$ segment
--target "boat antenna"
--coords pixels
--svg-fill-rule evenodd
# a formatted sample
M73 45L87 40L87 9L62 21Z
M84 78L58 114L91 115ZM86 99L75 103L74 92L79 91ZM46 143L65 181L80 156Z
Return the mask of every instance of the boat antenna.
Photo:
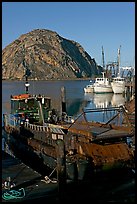
M30 84L28 82L28 78L31 74L31 71L29 70L27 65L25 59L23 61L23 65L25 68L25 91L27 95L28 93Z

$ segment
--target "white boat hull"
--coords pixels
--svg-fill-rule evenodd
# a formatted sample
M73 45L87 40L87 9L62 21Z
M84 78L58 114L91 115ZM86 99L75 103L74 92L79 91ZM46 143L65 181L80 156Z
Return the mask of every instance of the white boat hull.
M113 82L111 83L113 92L117 94L122 94L125 90L125 83L121 83Z
M111 85L105 85L101 84L103 85L98 85L94 86L94 92L97 93L112 93L113 91Z

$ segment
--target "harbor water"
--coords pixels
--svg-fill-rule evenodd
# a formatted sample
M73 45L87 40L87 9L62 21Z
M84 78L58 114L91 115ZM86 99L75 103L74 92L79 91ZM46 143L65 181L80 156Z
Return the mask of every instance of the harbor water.
M102 108L117 107L125 104L126 101L129 100L129 95L108 93L106 94L84 93L84 88L89 82L89 80L75 80L73 81L67 80L65 81L30 81L29 93L35 95L39 94L44 95L51 97L52 105L55 109L60 110L61 106L60 99L61 101L61 87L65 87L65 92L66 110L68 115L73 117L77 117L84 110L82 109ZM63 197L64 201L79 201L83 200L84 202L89 200L99 202L135 202L135 183L134 172L116 172L112 175L105 175L95 178L93 182L88 184L88 185L84 183L68 189L68 193ZM5 113L10 113L10 96L22 93L25 93L25 82L21 81L2 81L2 115ZM86 116L88 120L93 121L105 122L109 120L113 116L113 112L105 113L107 112L99 113L100 112L94 113ZM2 178L5 178L4 168L11 165L10 161L5 160L2 157L2 166L3 170L2 173ZM47 201L45 197L43 201ZM54 202L56 204L56 198ZM40 174L40 168L39 171Z
M65 87L66 98L65 96L67 113L69 116L73 116L75 117L79 115L82 111L83 109L88 108L88 109L93 108L108 108L112 106L115 107L122 105L124 105L127 100L129 100L129 95L118 94L108 93L99 94L93 93L84 93L84 88L89 82L89 80L75 80L73 81L68 80L64 81L29 81L30 85L29 92L31 94L37 95L38 94L45 95L51 97L52 105L55 109L60 110L61 106L61 87ZM2 84L2 113L9 113L10 111L10 96L22 93L25 93L25 82L19 81L10 82L8 81L3 81ZM95 115L93 114L89 120L93 120L102 122L104 119L104 114ZM111 117L111 114L110 116L107 117Z

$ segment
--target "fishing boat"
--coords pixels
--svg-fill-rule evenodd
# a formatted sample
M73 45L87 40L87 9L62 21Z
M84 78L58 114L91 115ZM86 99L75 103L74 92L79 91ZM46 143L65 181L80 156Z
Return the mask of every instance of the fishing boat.
M102 72L103 76L104 77L98 78L96 78L96 80L94 84L94 93L112 93L113 92L112 87L110 83L110 82L109 78L105 77L105 72Z
M84 92L87 93L93 93L91 92L98 93L112 93L113 91L111 86L110 79L106 77L105 76L105 72L102 72L103 77L99 77L95 78L95 82L93 84L89 84L85 86L87 87L84 87Z
M96 78L96 80L94 84L94 92L97 93L112 93L113 91L111 86L110 79L105 76L106 75L106 71L101 73L103 74L103 77L99 78ZM105 66L104 55L104 50L102 45L102 56L103 70L105 70Z
M103 77L99 77L95 78L95 82L92 84L90 84L85 87L84 88L84 92L87 93L92 93L90 92L99 93L112 93L113 91L111 86L110 79L105 76L106 72L107 71L103 72L102 73ZM103 45L102 48L102 56L103 66L103 70L105 70L104 54Z
M127 121L128 126L123 127L115 123L116 118L123 113L123 107L107 109L102 108L83 111L73 122L65 118L67 118L65 110L65 101L62 99L62 110L61 114L57 114L57 111L51 105L51 100L49 97L38 95L33 95L29 94L28 85L28 77L26 73L25 93L11 96L11 114L3 114L3 129L7 136L5 139L11 150L19 155L17 156L23 155L27 159L30 154L37 157L49 169L56 172L58 181L62 184L68 179L74 181L88 179L93 176L96 172L115 168L132 167L134 164L134 156L126 141L126 137L133 137L132 128ZM86 120L86 114L101 111L118 111L115 116L105 123L93 122Z
M125 90L125 79L124 78L120 76L120 47L118 50L118 68L117 77L114 77L112 82L111 83L112 89L115 94L122 94Z
M125 90L125 79L119 76L116 77L112 79L114 80L111 82L112 89L115 94L122 94Z
M51 98L41 94L35 95L31 95L29 92L29 87L30 85L28 81L28 69L26 69L25 78L26 76L25 88L25 92L17 95L11 95L10 102L11 106L11 110L10 114L3 114L3 124L4 136L6 145L9 145L9 149L14 153L12 154L18 154L15 156L26 155L30 159L29 155L33 155L33 158L37 159L38 158L43 160L43 164L52 170L57 167L57 155L60 155L61 148L63 148L60 140L64 140L65 132L58 126L64 123L71 124L71 118L66 115L66 110L64 93L65 91L63 86L61 89L61 93L62 103L61 101L62 108L60 112L53 107L52 108L52 103ZM61 158L59 156L59 163Z
M84 92L86 93L90 93L94 92L94 84L89 84L84 87Z

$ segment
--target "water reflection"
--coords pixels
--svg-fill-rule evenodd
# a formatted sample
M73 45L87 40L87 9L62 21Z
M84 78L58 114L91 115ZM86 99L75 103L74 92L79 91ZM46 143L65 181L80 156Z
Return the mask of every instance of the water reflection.
M76 116L80 113L81 113L83 108L87 105L87 102L79 99L74 99L72 100L67 100L67 114L70 116Z
M112 106L114 107L118 107L122 105L124 105L126 100L122 94L118 94L108 93L104 94L106 93L101 94L91 93L85 93L84 96L84 100L88 102L87 104L87 108L107 108Z
M125 104L125 99L122 94L113 94L111 102L112 106L118 107Z
M122 94L105 93L101 94L91 93L85 93L84 95L84 99L87 100L87 106L86 104L85 109L107 108L112 107L119 107L120 105L124 105L125 101L125 99ZM114 111L108 111L104 110L101 112L87 113L86 116L88 121L105 122L106 122L112 118L117 112L113 110Z
M84 100L88 102L94 101L93 100L94 93L84 93Z
M105 94L94 94L94 96L93 100L96 108L107 108L111 106L112 95L114 95L112 93L109 93Z

